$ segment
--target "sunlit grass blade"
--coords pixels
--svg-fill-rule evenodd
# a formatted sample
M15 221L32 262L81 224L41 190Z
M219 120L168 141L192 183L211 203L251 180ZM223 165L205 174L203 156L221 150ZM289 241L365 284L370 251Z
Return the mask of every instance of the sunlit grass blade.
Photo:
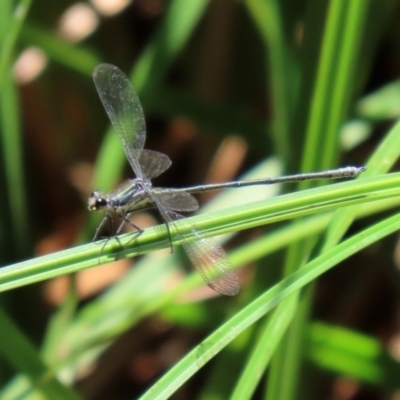
M198 228L204 230L205 234L212 236L229 232L293 218L305 216L313 213L329 211L339 207L398 196L400 192L400 174L391 174L378 177L335 184L327 187L294 193L274 198L263 202L259 202L193 218ZM98 265L100 247L99 243L93 243L57 253L20 263L13 266L5 267L0 270L0 291L2 291ZM111 240L104 248L99 261L103 262L113 260L117 251L119 257L130 257L169 246L167 232L157 227L146 230L133 241L131 235L120 236L119 243Z
M344 375L369 384L382 386L388 388L399 388L399 383L396 377L399 375L400 368L398 362L390 355L382 344L374 337L338 326L327 325L321 322L315 322L311 324L309 332L310 345L310 349L307 355L316 365L335 374Z
M261 332L245 364L242 372L234 388L231 398L233 400L239 400L250 399L260 381L265 374L265 370L269 363L290 322L292 321L293 315L297 308L297 296L293 295L283 301L281 305L283 307L278 307L272 315L270 319L266 319L266 323L261 326Z
M366 170L364 177L372 176L388 172L393 166L400 156L400 121L398 121L381 142L368 161ZM323 249L327 249L338 243L340 239L344 234L350 225L357 211L355 208L350 207L345 209L337 211L329 227Z
M195 348L167 373L151 388L141 398L142 400L154 398L165 399L171 395L186 381L220 351L224 348L239 334L270 311L283 300L314 280L320 275L350 256L372 244L386 236L396 232L400 227L400 216L396 215L378 223L346 240L331 250L318 257L291 275L281 281L255 300L209 336Z

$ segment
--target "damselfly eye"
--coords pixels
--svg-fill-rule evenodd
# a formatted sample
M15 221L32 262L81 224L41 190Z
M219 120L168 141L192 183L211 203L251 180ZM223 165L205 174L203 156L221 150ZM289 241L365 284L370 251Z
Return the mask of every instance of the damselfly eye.
M91 195L88 200L88 207L89 211L96 211L103 208L107 206L108 202L106 198L102 193L98 191L94 191Z

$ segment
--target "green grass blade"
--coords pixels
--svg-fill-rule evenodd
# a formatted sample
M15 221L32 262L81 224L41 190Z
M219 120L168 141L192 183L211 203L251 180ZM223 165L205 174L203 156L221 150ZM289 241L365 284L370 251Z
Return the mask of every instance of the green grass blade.
M305 216L313 213L329 211L339 207L398 196L400 192L400 173L366 179L336 184L328 187L313 189L277 197L266 201L233 208L203 216L192 218L197 226L210 236L248 228L292 218ZM93 243L57 253L20 263L13 266L5 267L0 270L0 291L6 290L61 275L92 267L98 264L101 244ZM168 236L165 229L158 227L146 230L133 241L130 233L119 237L120 245L114 241L110 241L104 248L100 262L112 261L122 244L123 250L119 251L119 257L130 257L158 249L168 247Z
M0 128L3 157L3 166L6 178L6 191L10 229L7 240L12 240L12 243L18 244L18 248L13 249L21 258L28 253L29 239L29 228L28 207L22 150L22 142L19 121L20 117L19 112L19 106L16 91L14 84L9 76L7 80L3 82L3 89L0 96L1 108L1 117L0 115L1 130Z
M364 176L367 177L388 172L393 166L400 156L400 121L398 121L381 142L370 158L367 164L367 170ZM356 212L356 209L351 207L344 210L338 210L332 220L325 240L323 249L327 249L338 243L350 225Z
M284 38L283 23L279 5L277 1L266 1L262 2L255 0L247 0L244 4L246 5L257 28L264 43L265 52L269 54L267 59L270 65L269 78L272 89L273 116L271 124L272 134L275 145L276 154L280 156L283 160L287 160L292 156L291 153L289 136L290 128L290 116L292 109L292 102L289 95L294 93L287 88L294 84L293 71L289 71L289 64L294 61L289 59ZM287 81L289 76L292 81Z
M396 232L400 227L400 216L396 215L370 227L362 232L354 236L310 262L305 266L291 275L285 278L238 313L208 337L196 347L142 396L140 400L151 399L166 399L178 388L220 351L225 347L238 335L262 317L287 297L293 294L338 263L386 236Z
M277 308L271 317L271 319L267 319L265 325L261 327L261 333L247 360L243 371L236 384L231 397L232 400L241 400L250 399L254 392L259 382L263 376L266 368L269 364L270 360L287 329L297 308L298 301L296 293L282 302Z
M27 15L31 4L31 0L21 0L16 6L13 13L10 17L7 27L2 33L4 34L0 48L0 92L3 88L4 80L8 78L8 70L12 60L13 53L19 33ZM4 8L8 8L7 2L4 2ZM5 17L8 13L2 15Z
M369 384L382 386L391 389L398 389L400 385L396 377L399 375L400 367L393 357L386 351L384 347L376 338L338 326L327 325L321 322L313 322L309 330L310 349L307 355L317 366L336 374L345 375Z
M41 359L38 352L28 340L0 308L0 341L2 345L0 351L3 356L20 372L25 374L31 379L31 386L28 391L37 390L49 399L55 399L76 400L81 398L69 388L60 383L54 376L54 372L45 365Z
M134 69L131 75L131 79L138 93L146 93L153 92L161 83L173 61L188 41L195 28L198 24L200 19L203 15L210 0L191 0L190 2L183 0L173 0L169 3L167 12L159 29L151 43L146 49L136 64Z
M55 36L53 32L50 32L32 23L25 23L21 32L21 41L27 45L40 47L50 59L59 63L77 72L90 76L95 66L101 62L99 57L89 49L84 47L71 44Z
M347 65L352 65L359 54L356 50L360 45L358 36L354 34L353 24L356 28L362 26L366 3L362 4L358 1L352 2L352 7L348 2L339 1L330 3L327 16L326 27L321 45L320 61L315 83L315 89L310 106L305 149L303 156L303 165L302 170L324 169L329 167L337 162L337 135L350 105L349 101L353 95L349 82L354 81L354 67L346 70ZM309 187L310 183L303 182L302 187ZM359 15L354 15L354 8L358 9ZM337 88L336 83L339 79L341 83Z
M324 169L336 164L339 154L338 133L348 114L355 91L355 66L360 58L361 38L359 30L365 23L368 6L368 2L358 0L350 3L343 1L333 1L328 4L325 26L321 28L322 39L320 47L319 63L314 80L311 84L314 89L311 97L310 106L305 116L307 123L300 126L306 126L305 135L305 147L302 157L302 170ZM298 390L301 360L301 350L305 333L305 321L308 319L312 295L312 288L307 288L303 295L294 321L286 339L282 343L281 347L271 371L268 389L268 398L272 400L276 399L289 400L294 399ZM308 242L298 243L290 248L286 258L285 275L293 273L301 264L300 260L304 260L308 258L314 239L310 238ZM303 182L298 186L303 188L312 186L313 182ZM284 380L286 385L281 385Z

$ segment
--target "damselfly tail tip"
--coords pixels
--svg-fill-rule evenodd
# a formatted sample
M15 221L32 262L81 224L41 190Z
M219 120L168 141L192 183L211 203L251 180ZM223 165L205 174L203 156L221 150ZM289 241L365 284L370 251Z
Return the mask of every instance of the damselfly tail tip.
M358 174L363 172L367 170L367 167L365 166L360 166L362 167L357 167L358 173Z

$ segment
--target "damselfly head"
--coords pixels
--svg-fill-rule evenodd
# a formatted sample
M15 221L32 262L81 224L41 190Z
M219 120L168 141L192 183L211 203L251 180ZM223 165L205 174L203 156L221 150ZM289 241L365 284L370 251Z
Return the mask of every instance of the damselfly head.
M89 211L97 211L107 207L108 203L108 199L106 197L102 192L98 191L93 191L90 196L88 200L88 207Z

